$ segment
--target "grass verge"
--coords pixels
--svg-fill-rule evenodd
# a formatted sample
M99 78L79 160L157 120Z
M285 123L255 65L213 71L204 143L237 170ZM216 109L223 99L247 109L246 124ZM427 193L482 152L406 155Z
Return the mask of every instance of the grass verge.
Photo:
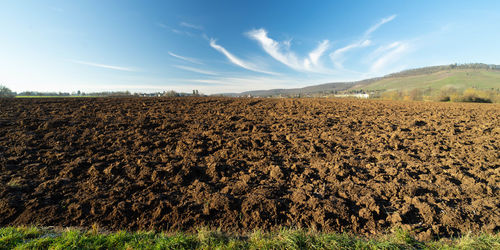
M29 98L33 99L40 98L96 98L100 96L15 96L15 98Z
M268 232L256 231L244 236L233 236L217 231L201 229L196 234L180 233L134 232L121 231L112 233L100 233L96 230L86 231L75 229L56 230L33 227L5 227L0 229L0 249L500 249L500 234L492 235L485 234L475 235L467 235L460 238L446 239L424 242L418 241L407 232L402 230L395 230L393 233L370 239L346 234L336 234L312 232L293 229L283 229L277 232Z

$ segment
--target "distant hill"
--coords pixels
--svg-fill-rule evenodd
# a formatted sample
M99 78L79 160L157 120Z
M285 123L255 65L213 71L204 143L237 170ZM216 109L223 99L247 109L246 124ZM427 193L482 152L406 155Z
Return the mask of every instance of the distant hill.
M239 95L263 96L276 96L281 95L285 96L294 95L315 94L322 93L326 91L331 92L336 91L340 91L348 89L352 87L354 83L344 82L338 82L336 83L329 83L317 85L314 85L302 88L282 89L277 89L254 91L243 92Z
M283 96L283 97L287 96L291 97L312 95L325 94L330 94L339 92L347 90L353 87L357 84L364 82L362 80L357 82L340 82L328 83L316 85L309 86L301 88L280 89L262 90L248 91L240 93L228 93L222 94L228 96L254 96L258 97ZM373 79L363 80L366 81L373 81Z
M500 65L473 63L475 64L463 64L459 65L455 64L420 68L407 70L380 77L353 82L339 82L314 85L302 88L261 90L244 92L236 94L226 94L233 96L259 96L263 97L270 96L310 96L325 95L337 93L362 92L377 92L392 91L396 90L401 91L405 91L413 89L432 89L437 90L451 87L460 90L469 88L484 89L500 89Z
M500 89L500 65L473 64L459 65L452 65L427 67L403 71L385 76L375 81L368 83L358 83L349 89L356 89L368 91L379 90L406 90L419 88L421 89L425 88L440 89L446 87L452 87L459 90L468 88L487 89Z

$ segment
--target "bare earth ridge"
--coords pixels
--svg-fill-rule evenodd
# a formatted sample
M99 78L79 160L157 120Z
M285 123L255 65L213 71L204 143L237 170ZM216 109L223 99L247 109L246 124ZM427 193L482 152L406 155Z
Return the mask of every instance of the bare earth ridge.
M280 227L303 227L326 231L346 231L368 235L383 232L397 225L412 230L421 238L456 235L479 231L496 232L500 231L500 118L500 105L321 99L152 98L100 98L92 99L0 99L0 225L78 226L89 227L94 224L109 230L129 229L190 230L203 226L241 232L257 229L271 230Z

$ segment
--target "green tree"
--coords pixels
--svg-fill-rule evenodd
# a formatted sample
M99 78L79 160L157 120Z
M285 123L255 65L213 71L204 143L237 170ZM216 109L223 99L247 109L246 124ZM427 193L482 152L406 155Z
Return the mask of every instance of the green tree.
M172 90L168 91L164 94L164 96L171 97L176 97L180 95L176 92Z
M4 86L0 85L0 97L14 97L15 95L15 93L13 92L8 88Z

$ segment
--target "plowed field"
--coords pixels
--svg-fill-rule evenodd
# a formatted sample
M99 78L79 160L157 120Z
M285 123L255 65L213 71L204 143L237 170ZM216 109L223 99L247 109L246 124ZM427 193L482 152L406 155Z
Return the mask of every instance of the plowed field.
M497 233L500 229L500 106L495 104L479 104L390 102L361 100L298 99L234 99L226 98L120 99L0 99L0 225L78 226L89 227L94 224L109 230L129 229L190 230L204 226L230 231L272 230L281 227L303 227L326 231L345 231L363 234L380 233L397 226L414 231L419 237L446 236L482 231Z

